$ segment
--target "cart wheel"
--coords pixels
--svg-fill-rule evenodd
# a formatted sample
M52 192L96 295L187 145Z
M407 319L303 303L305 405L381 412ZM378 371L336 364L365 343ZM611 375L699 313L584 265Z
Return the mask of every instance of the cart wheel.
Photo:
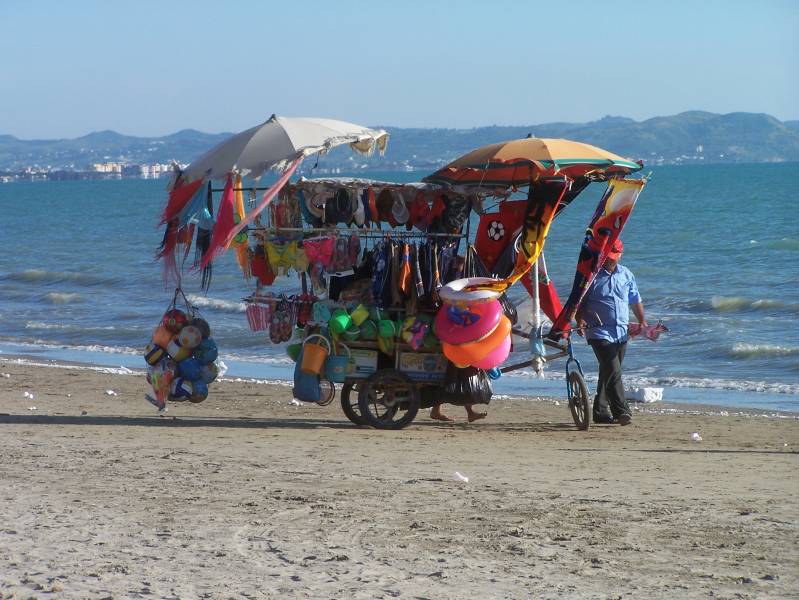
M320 379L320 400L316 403L321 406L326 406L330 404L333 400L335 396L335 387L334 383L326 379Z
M574 421L579 430L587 430L589 427L589 415L590 411L589 402L589 394L587 386L581 373L575 370L569 373L568 380L569 407Z
M345 415L353 424L361 426L369 424L361 414L358 402L359 391L362 386L362 383L345 382L342 388L340 400L342 409Z
M375 372L361 387L358 397L358 404L362 415L369 425L379 429L400 429L405 427L413 421L419 409L420 395L417 386L404 374L391 368Z

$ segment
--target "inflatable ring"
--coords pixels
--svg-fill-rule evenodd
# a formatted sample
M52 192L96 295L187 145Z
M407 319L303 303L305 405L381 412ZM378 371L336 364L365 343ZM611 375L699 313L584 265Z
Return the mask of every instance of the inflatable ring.
M483 284L496 283L497 280L487 277L474 277L469 278L455 280L444 285L438 292L441 299L446 303L460 306L478 304L499 298L501 292L490 290L463 291L465 287Z
M457 345L478 341L492 333L498 324L503 313L501 303L497 300L492 300L484 303L467 307L468 311L477 316L477 320L472 323L466 322L462 323L454 322L451 318L450 310L454 308L451 304L444 304L435 317L434 330L438 338L450 344Z
M473 367L485 370L490 370L495 368L506 360L510 352L511 346L511 336L507 336L500 344L499 346L489 353L483 358L471 365Z
M509 319L503 315L499 323L491 334L482 340L465 344L455 345L444 342L442 344L443 351L446 357L457 366L471 366L475 363L480 362L485 358L492 353L510 337L512 325Z

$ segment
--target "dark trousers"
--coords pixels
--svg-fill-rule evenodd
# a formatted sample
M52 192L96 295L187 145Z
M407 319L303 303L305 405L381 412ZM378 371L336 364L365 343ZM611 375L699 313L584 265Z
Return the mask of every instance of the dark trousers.
M631 414L625 395L622 379L622 364L626 350L627 342L617 343L604 340L593 339L588 341L594 352L599 364L599 374L596 394L593 405L593 417L605 417L611 415L615 418Z

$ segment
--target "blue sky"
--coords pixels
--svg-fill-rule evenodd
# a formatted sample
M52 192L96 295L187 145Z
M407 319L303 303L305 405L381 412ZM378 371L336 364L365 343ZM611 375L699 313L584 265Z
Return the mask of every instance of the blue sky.
M799 0L634 2L416 1L345 0L274 2L148 1L124 2L0 0L0 132L27 138L75 137L107 128L131 135L163 135L188 127L210 132L242 130L266 119L272 114L339 118L369 125L464 128L495 124L523 125L557 121L586 122L610 114L642 119L689 110L765 112L782 119L799 119Z

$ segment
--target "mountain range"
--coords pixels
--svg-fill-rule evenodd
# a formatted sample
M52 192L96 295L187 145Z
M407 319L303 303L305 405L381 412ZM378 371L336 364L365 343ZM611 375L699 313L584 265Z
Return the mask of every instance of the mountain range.
M690 111L671 116L657 117L641 121L614 115L587 123L567 123L563 122L518 126L490 126L466 129L404 128L381 126L391 134L386 156L365 159L343 150L335 150L320 160L319 167L336 169L393 170L432 169L484 144L528 136L563 138L578 140L602 147L628 158L643 159L647 164L756 162L778 162L799 161L799 121L781 121L769 115L743 112L720 114L701 111ZM173 160L188 163L219 142L229 137L231 132L213 134L187 129L162 137L134 137L111 131L101 131L73 139L41 140L23 140L10 135L0 135L0 170L14 171L36 166L52 169L87 170L94 163L113 161L134 164L164 163Z

